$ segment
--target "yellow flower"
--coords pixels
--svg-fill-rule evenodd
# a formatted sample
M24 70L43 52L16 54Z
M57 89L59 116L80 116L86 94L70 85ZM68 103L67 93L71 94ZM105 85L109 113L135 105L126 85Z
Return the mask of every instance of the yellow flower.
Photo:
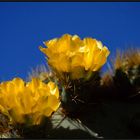
M53 39L48 41L43 44L45 44L47 48L40 47L40 50L46 55L48 59L48 63L52 68L58 72L66 72L71 74L72 75L72 79L78 79L84 77L84 74L83 69L88 72L91 71L98 71L106 62L108 56L110 52L109 51L107 47L103 46L101 42L96 40L97 39L89 38L85 38L82 40L76 35L73 36L68 34L64 34L62 37ZM77 76L78 73L81 76ZM81 70L79 69L80 67L81 69Z
M47 84L43 83L42 81L37 78L32 78L31 82L29 82L25 84L23 80L19 78L14 78L13 80L5 82L2 82L0 85L0 111L6 115L11 119L13 123L26 123L26 117L29 117L31 121L31 125L35 125L40 124L41 120L42 120L43 116L45 116L49 117L53 112L57 110L60 104L59 97L59 91L57 85L54 84L56 83L50 82Z

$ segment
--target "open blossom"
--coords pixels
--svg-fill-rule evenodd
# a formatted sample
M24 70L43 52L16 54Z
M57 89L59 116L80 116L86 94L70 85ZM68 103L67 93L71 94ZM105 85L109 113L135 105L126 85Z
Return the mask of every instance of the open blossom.
M13 80L5 82L2 82L0 85L0 110L1 112L9 117L13 123L26 123L28 117L28 121L30 118L30 124L32 125L36 125L40 124L43 117L43 116L47 116L47 117L51 116L52 113L57 110L60 104L59 97L59 91L57 86L53 82L49 82L48 84L43 83L42 81L36 78L32 78L31 82L29 82L25 83L21 78L14 78Z
M53 39L45 42L43 43L45 44L47 48L40 47L40 49L47 57L49 65L54 69L59 72L67 72L72 74L74 79L80 78L84 76L83 71L98 71L106 62L108 56L110 52L106 46L103 46L101 42L95 39L91 38L85 38L82 40L76 35L72 36L68 34L64 34L62 37ZM75 76L79 73L80 76Z

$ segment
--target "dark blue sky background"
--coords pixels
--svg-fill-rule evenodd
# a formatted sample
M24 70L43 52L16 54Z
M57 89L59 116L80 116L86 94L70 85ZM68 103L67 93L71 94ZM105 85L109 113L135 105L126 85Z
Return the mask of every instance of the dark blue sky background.
M122 49L132 46L136 47L140 47L140 2L0 2L0 81L4 80L8 80L18 76L25 79L27 76L27 74L31 69L39 64L45 64L45 59L43 54L39 51L38 46L43 45L43 41L51 39L55 37L59 37L65 33L76 34L80 36L81 38L86 37L92 37L102 41L104 45L105 45L109 48L111 52L110 56L112 56L117 48Z

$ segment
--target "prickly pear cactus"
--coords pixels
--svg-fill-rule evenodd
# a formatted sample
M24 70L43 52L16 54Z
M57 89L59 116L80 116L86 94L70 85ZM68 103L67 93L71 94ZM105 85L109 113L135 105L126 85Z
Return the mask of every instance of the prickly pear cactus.
M85 80L86 79L73 80L69 80L68 84L62 87L61 99L61 103L64 110L66 114L73 115L75 115L83 111L83 107L94 100L97 93L97 91L100 85L100 79L99 72L94 72L89 79Z
M131 96L138 94L140 85L140 50L134 50L128 49L121 54L121 53L118 53L116 59L115 58L114 69L114 77L113 75L114 84L120 95L125 97L128 96L128 97Z

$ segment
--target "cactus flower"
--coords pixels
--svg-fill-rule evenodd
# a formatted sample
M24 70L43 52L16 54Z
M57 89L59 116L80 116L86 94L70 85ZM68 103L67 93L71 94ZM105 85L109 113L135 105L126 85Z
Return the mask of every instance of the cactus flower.
M0 110L1 112L9 117L13 123L27 123L31 124L32 125L36 125L40 124L43 117L43 116L47 116L47 117L51 116L52 113L57 110L60 104L59 97L59 91L57 86L53 82L49 82L48 84L43 83L42 81L37 78L32 78L32 80L31 81L26 83L20 78L14 78L14 79L10 81L2 82L0 85Z
M53 39L45 42L44 43L47 48L40 47L40 50L46 55L48 60L48 64L55 70L59 72L64 72L71 73L72 77L72 79L78 79L84 77L84 71L88 72L89 71L98 71L106 62L108 56L110 52L109 51L107 47L103 46L101 42L96 40L97 39L89 38L85 38L82 40L76 35L73 36L68 34L64 34L62 37ZM79 76L76 75L78 74Z

